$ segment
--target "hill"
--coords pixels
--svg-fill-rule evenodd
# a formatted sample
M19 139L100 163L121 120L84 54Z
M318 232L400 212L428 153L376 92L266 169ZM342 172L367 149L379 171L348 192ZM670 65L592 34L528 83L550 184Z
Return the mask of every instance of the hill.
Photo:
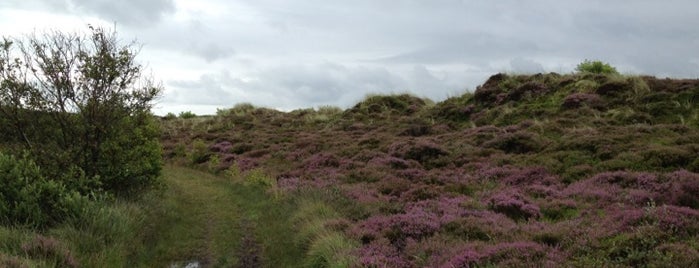
M699 80L658 79L653 77L591 74L549 74L527 75L495 74L474 91L438 103L408 95L370 96L348 110L329 107L282 112L241 103L212 117L162 120L164 154L168 161L218 173L237 174L263 174L269 193L286 196L315 196L329 208L301 212L294 222L299 229L308 232L301 244L310 254L322 248L342 248L343 259L320 254L316 263L330 265L336 260L374 267L466 267L470 265L516 266L525 262L534 266L666 265L686 267L699 265L699 89ZM328 232L338 239L329 241Z

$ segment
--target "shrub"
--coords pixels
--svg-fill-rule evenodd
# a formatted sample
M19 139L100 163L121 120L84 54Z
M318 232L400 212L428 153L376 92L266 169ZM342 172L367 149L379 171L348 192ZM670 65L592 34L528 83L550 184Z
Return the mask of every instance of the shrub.
M192 148L189 154L189 158L192 164L199 164L207 162L211 157L211 153L205 142L201 140L195 140L192 145Z
M604 108L604 103L600 96L596 94L582 93L573 93L573 94L566 96L563 101L562 107L568 109L573 109L580 108L584 106L587 106L591 108L598 109Z
M615 68L608 64L601 61L597 61L585 60L577 65L575 69L578 72L583 73L606 74L618 74L618 72Z
M12 156L0 153L0 223L7 224L27 225L35 227L44 227L57 224L72 216L78 215L89 200L77 192L69 189L61 181L48 180L41 174L38 166L32 161L24 157L19 159Z
M184 111L179 113L179 118L185 119L189 119L197 117L195 116L197 115L190 111Z
M507 153L524 154L526 153L537 152L544 148L544 143L539 135L530 132L520 131L519 132L502 134L497 136L493 139L483 144L483 147L499 149Z
M393 144L389 147L389 154L390 154L396 157L417 161L424 165L434 162L438 158L449 154L446 150L442 149L439 145L429 140L421 140L415 141L411 140L406 142L401 141Z
M507 190L498 193L492 196L489 201L490 207L493 211L504 214L513 219L514 220L518 220L522 219L527 220L530 218L537 218L541 216L539 207L532 203L516 190Z
M170 112L168 113L164 116L163 117L164 120L172 120L177 118L177 117L174 113Z
M160 95L162 88L143 74L143 68L135 59L137 52L133 44L121 45L115 31L111 32L104 29L90 26L89 35L63 33L58 31L12 40L5 38L0 42L0 62L3 70L0 74L0 116L15 127L10 128L0 127L0 137L9 137L15 153L25 150L30 152L33 159L41 168L41 174L48 178L62 177L66 167L74 166L82 170L87 178L99 180L99 188L88 189L94 191L105 191L115 194L129 194L151 185L157 184L161 166L160 157L159 132L150 111L154 100Z

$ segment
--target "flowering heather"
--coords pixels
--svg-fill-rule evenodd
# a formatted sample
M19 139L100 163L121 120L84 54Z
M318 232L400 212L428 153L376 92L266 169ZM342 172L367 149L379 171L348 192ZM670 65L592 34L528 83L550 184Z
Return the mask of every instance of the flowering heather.
M230 152L233 147L233 145L231 142L227 141L224 141L216 143L212 145L211 145L209 149L213 152L226 153Z
M442 148L431 140L420 139L418 140L409 140L406 142L397 142L390 145L388 149L389 154L393 155L393 156L402 158L415 160L423 164L428 161L436 158L440 156L446 155L449 153Z
M440 266L443 268L465 268L476 267L481 261L485 256L481 253L476 250L468 248L470 249L465 249L453 257L447 262Z
M558 74L512 75L498 74L477 90L432 106L403 101L399 98L377 98L319 122L309 123L301 113L277 113L274 118L251 118L252 126L231 131L221 128L222 133L211 132L182 134L218 142L204 151L217 154L222 165L237 164L244 168L269 169L278 179L278 187L289 192L290 200L311 193L322 193L324 200L338 208L344 220L337 229L361 246L354 252L358 266L379 267L465 267L482 266L587 267L644 264L661 266L694 267L696 259L679 257L698 251L696 242L699 207L699 116L699 108L691 102L699 95L699 81L676 83L669 80L585 74L562 75ZM168 146L164 149L177 160L189 152L168 152L177 146ZM602 84L608 90L624 94L594 94ZM176 133L169 133L166 144L177 144Z
M534 204L518 191L513 189L508 189L497 193L490 197L489 202L490 207L494 212L502 213L515 220L523 219L527 220L531 218L538 218L540 215L540 210L538 206Z
M620 232L628 231L642 225L652 225L672 234L676 235L693 236L699 234L699 211L684 207L679 207L670 205L654 206L651 204L643 208L637 208L621 207L607 210L608 215L603 225L607 226L606 228Z
M545 185L552 185L558 182L558 178L548 172L545 168L541 167L530 167L528 168L521 169L508 175L501 180L505 183L512 185L530 185L534 184Z
M258 161L252 158L240 156L241 157L237 157L235 161L237 166L240 170L241 171L246 171L254 169L259 166L259 165Z
M340 162L336 156L332 154L324 153L318 153L311 156L304 161L304 166L308 169L319 169L325 167L339 167Z
M574 93L565 97L563 101L562 107L569 109L573 109L578 108L585 106L591 107L596 109L604 107L604 103L602 99L599 95L595 94L585 93Z
M378 156L371 159L368 164L376 166L385 167L389 167L393 169L400 169L415 168L421 165L413 160L407 160L392 156L386 155L384 156Z
M477 170L476 173L479 178L483 180L498 180L516 173L518 170L517 168L510 166L480 165Z
M519 241L515 242L501 243L481 248L477 248L469 247L464 249L458 254L439 267L474 267L497 264L499 266L519 266L526 264L525 266L542 267L557 267L563 261L560 252L555 249L546 247L536 243L527 241Z
M680 170L665 175L666 179L672 184L669 191L664 195L667 199L669 204L676 204L674 205L689 207L695 209L699 209L699 184L699 174L690 172L685 170Z
M386 267L409 268L414 266L405 258L385 239L381 239L360 248L356 253L359 257L359 261L362 267Z
M428 172L423 169L419 168L407 168L409 169L404 169L395 171L396 176L412 181L418 181L428 176Z
M361 222L349 231L355 236L357 236L363 241L369 242L381 238L385 238L390 240L392 244L400 248L407 238L420 239L434 234L440 227L439 217L434 213L428 212L421 209L411 209L405 213L390 215L379 215L373 216Z

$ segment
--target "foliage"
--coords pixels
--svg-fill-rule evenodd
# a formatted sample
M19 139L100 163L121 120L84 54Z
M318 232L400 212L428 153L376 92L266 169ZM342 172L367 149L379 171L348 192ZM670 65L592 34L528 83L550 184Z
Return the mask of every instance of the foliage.
M188 119L195 118L197 115L194 113L190 111L184 111L179 113L179 118L184 119Z
M0 223L23 225L34 227L44 227L57 224L70 217L78 216L88 204L88 199L74 190L70 189L60 181L46 179L41 173L39 168L32 160L25 157L18 158L0 152Z
M653 264L692 266L697 259L689 257L697 251L697 206L699 138L698 106L692 105L698 97L699 81L610 74L583 73L563 75L552 73L532 75L495 74L475 91L434 104L407 95L371 96L346 111L331 111L327 117L313 109L299 109L288 113L254 109L242 115L221 114L202 126L185 126L163 138L169 143L191 144L198 140L211 158L195 166L203 168L216 163L238 179L249 177L248 187L273 189L278 203L288 198L299 201L322 192L324 199L298 202L292 220L296 245L305 251L308 265L330 265L332 251L362 267L404 267L517 266L527 262L535 266L588 266ZM641 236L633 232L646 228ZM353 243L354 250L343 249ZM165 149L175 151L176 145Z
M65 168L70 166L73 174L82 174L93 182L77 189L83 194L88 194L92 191L105 191L113 194L124 195L138 192L157 183L161 168L159 143L157 139L159 132L150 112L152 101L161 93L161 88L142 75L142 66L135 61L136 50L132 44L121 46L115 32L109 32L102 28L90 27L91 32L87 36L57 32L30 36L25 39L5 39L0 47L0 113L5 119L0 136L7 137L6 141L15 153L25 149L41 168L41 173L51 181L61 178L66 179L60 185L70 186L76 184L65 174Z
M167 113L163 118L163 120L172 120L178 117L173 113L171 112Z
M578 72L583 73L606 74L618 74L618 71L612 66L607 63L601 61L597 61L585 60L577 65L575 70Z

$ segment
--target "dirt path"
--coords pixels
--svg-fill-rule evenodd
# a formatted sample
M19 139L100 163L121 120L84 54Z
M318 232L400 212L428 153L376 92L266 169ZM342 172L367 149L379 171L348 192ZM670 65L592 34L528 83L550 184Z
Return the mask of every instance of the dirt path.
M304 253L293 244L294 232L288 218L292 210L290 206L273 200L261 189L234 183L227 179L202 172L181 167L167 166L164 171L167 189L153 206L152 223L146 239L148 251L141 254L140 263L145 267L295 267L301 262Z

